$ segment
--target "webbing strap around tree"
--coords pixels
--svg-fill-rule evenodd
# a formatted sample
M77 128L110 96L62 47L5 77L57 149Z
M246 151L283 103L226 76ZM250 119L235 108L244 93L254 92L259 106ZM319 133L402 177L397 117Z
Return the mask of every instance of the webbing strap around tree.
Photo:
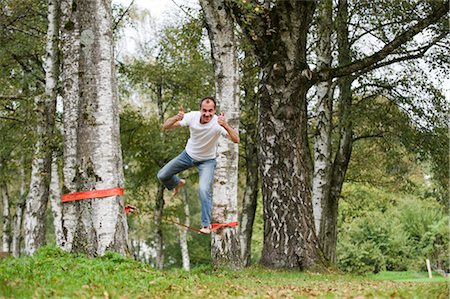
M64 203L65 202L73 201L78 200L94 198L100 198L119 195L122 196L124 195L124 189L122 188L110 188L108 189L96 190L88 191L76 192L62 195L61 201Z
M86 199L97 198L102 198L112 196L124 196L124 188L109 188L107 189L95 190L89 191L75 192L67 194L62 195L61 200L63 203L73 201ZM131 205L125 205L124 210L125 214L132 213L138 210L137 208Z
M237 222L230 222L226 223L222 223L224 224L216 223L211 224L211 231L216 230L220 228L227 227L235 227L239 225L239 223Z

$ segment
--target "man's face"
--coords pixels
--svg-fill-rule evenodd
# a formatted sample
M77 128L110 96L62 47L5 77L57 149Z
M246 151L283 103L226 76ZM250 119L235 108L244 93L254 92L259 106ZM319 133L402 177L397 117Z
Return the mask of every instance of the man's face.
M212 119L215 114L216 110L214 106L214 102L206 100L202 102L200 111L201 113L201 123L208 123Z

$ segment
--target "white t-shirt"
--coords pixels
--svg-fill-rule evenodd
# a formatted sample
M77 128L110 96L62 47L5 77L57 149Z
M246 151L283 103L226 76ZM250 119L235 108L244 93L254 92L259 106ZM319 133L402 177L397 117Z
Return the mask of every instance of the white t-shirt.
M187 142L185 150L190 157L197 161L203 161L216 158L216 149L220 135L227 136L227 130L218 124L218 118L216 114L207 124L200 124L201 112L199 111L193 111L185 114L183 119L179 122L180 126L189 126L190 132L190 137Z

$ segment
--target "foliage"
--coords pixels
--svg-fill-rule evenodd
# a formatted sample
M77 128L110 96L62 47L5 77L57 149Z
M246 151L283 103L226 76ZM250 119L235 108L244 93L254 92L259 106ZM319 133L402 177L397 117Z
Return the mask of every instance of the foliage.
M156 46L152 48L141 47L144 51L143 58L127 58L127 63L121 65L119 70L123 80L121 99L123 106L121 116L121 136L127 188L127 202L138 206L140 214L130 215L130 238L146 242L150 247L153 241L152 232L153 209L158 187L157 173L161 167L181 152L188 138L188 129L182 128L172 131L161 131L162 122L176 113L181 105L187 112L198 109L199 98L212 94L213 86L212 66L203 42L203 26L201 18L188 18L179 24L162 29ZM180 199L171 197L166 192L163 222L164 250L166 267L181 266L181 261L178 240L178 227L167 220L175 220L177 216L183 220L184 211L180 206ZM199 235L188 233L188 240L191 265L209 262L209 239ZM195 171L188 171L181 174L189 180L185 188L189 205L192 226L198 227L200 208L195 182L197 181ZM150 258L149 263L155 262Z
M340 209L338 248L338 266L345 271L362 273L369 272L375 273L386 270L393 271L402 271L410 269L419 270L426 270L425 259L429 258L436 269L449 270L448 260L449 234L448 220L441 206L434 200L422 199L410 194L394 193L388 193L366 185L356 184L346 184L344 189Z
M158 115L162 119L175 113L182 105L186 111L198 109L198 100L207 95L211 95L213 91L213 81L212 65L203 41L202 18L191 18L176 26L168 27L163 30L156 46L143 53L144 58L127 58L127 63L120 66L120 71L132 86L124 88L139 95L143 102L146 97L151 99L149 106L142 109L143 113L149 112Z
M47 26L46 16L47 6L47 1L13 0L5 0L0 3L0 140L0 182L7 185L10 201L11 213L14 213L14 203L21 201L20 192L21 184L25 184L31 167L31 160L35 135L35 125L34 100L44 93L44 80L43 61L45 50L45 42Z
M318 297L325 298L362 296L383 298L394 297L446 298L448 291L448 281L441 278L435 278L424 283L425 273L383 273L379 276L360 277L337 274L319 274L287 271L275 271L257 267L252 267L240 272L228 271L213 271L208 267L197 267L188 273L180 270L157 271L147 265L113 253L107 253L101 258L88 258L83 255L69 254L53 247L43 247L32 257L25 257L18 259L8 258L0 261L0 297L14 298L49 297L67 297L90 298L94 297L117 298L121 297L134 298L147 298L154 297L163 298L186 297L205 298L216 297L220 298L241 297Z

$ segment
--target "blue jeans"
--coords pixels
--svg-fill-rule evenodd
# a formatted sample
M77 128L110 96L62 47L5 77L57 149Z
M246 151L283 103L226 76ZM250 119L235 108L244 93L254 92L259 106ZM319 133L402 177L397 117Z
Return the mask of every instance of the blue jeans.
M193 159L184 150L182 153L168 163L158 172L157 177L167 189L171 190L177 186L181 179L176 175L184 170L188 169L194 166L196 166L199 172L199 194L201 205L201 222L202 226L209 226L211 221L211 188L213 181L216 164L216 159L212 159L203 161L197 161Z

